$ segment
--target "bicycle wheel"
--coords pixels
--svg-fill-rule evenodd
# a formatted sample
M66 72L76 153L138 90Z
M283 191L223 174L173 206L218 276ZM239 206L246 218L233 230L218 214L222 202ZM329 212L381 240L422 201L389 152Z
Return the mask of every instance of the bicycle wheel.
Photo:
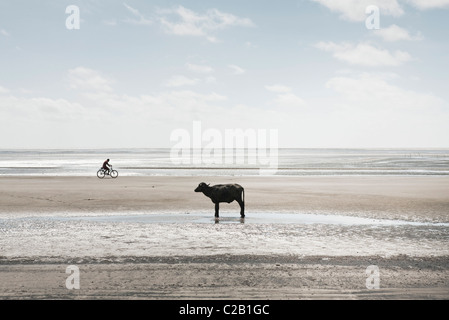
M101 179L104 178L105 174L105 173L104 171L100 169L100 170L97 171L97 177Z
M118 176L118 172L116 170L112 170L110 173L110 176L113 178L117 178Z

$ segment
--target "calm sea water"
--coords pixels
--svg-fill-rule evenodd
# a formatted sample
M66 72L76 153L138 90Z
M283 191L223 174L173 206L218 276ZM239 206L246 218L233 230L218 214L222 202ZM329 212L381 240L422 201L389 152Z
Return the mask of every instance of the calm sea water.
M246 150L228 150L222 152L222 157L213 163L208 162L206 157L194 158L193 153L182 158L173 156L170 149L127 149L81 150L0 150L0 175L89 176L95 176L97 171L105 159L110 158L110 162L121 176L171 176L175 175L186 176L211 175L260 175L263 168L276 168L269 174L282 175L449 175L449 149L289 149L279 149L276 154L264 153L253 150L251 154Z

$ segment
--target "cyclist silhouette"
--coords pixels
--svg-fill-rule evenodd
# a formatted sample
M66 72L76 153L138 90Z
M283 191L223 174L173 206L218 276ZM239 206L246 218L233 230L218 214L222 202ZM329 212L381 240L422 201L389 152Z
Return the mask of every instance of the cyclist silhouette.
M108 160L104 161L102 168L107 172L108 175L110 173L110 169L111 165L109 165L109 163L110 159L106 159Z

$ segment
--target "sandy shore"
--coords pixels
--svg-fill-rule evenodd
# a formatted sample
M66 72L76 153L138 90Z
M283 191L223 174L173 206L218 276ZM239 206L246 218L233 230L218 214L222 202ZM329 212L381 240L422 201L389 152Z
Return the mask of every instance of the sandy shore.
M73 212L160 211L185 212L196 210L209 210L213 213L214 207L208 198L193 191L199 183L203 181L212 185L222 183L240 183L245 189L246 212L250 215L252 211L271 211L322 212L328 214L344 213L381 218L449 222L449 177L444 176L370 177L348 177L344 176L330 177L264 177L258 176L248 177L123 177L101 180L95 177L0 177L0 213L28 214ZM239 211L238 203L220 205L222 210Z
M258 299L263 300L334 299L449 299L449 272L446 258L417 258L399 257L387 259L376 257L341 257L333 259L323 259L323 257L310 257L299 260L291 257L271 256L252 257L248 256L211 256L192 258L181 257L173 258L155 258L142 262L83 264L76 264L80 271L80 289L67 290L65 283L67 278L66 269L69 264L43 264L28 263L18 264L3 264L0 273L0 290L2 299L195 299ZM370 289L366 287L366 268L374 263L380 267L380 289Z
M149 227L141 223L130 224L35 220L28 218L139 213L181 213L210 212L213 217L213 204L205 196L192 192L198 183L238 183L244 186L247 218L251 223L251 216L261 212L280 212L336 215L437 223L449 223L449 177L256 177L122 177L102 180L92 177L0 177L0 232L0 298L5 299L449 299L449 241L446 227L434 227L324 226L309 225L281 226L276 223L260 225L249 223L211 224L153 224ZM66 269L71 264L80 268L80 290L68 290L65 285ZM380 289L367 289L365 268L376 264L380 271ZM222 217L238 217L238 204L222 204Z

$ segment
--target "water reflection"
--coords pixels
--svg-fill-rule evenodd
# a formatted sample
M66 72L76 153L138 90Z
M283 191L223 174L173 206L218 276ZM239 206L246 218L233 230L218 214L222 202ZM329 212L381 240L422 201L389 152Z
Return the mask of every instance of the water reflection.
M219 218L215 217L214 222L215 220L215 224L219 224L220 222L220 220L225 223L240 222L242 224L246 223L245 222L245 218L239 217L241 218Z

